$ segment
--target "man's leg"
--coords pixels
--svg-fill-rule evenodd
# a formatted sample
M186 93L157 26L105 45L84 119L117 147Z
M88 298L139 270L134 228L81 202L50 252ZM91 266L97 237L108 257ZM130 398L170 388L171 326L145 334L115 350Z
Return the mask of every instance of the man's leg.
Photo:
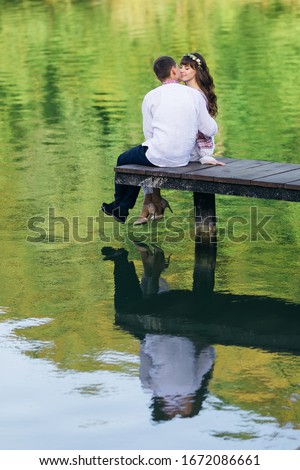
M112 260L114 264L115 302L116 313L138 313L141 307L143 299L143 296L139 280L136 272L134 263L128 261L128 251L122 248L117 250L110 247L102 247L102 253L104 256L104 260Z
M137 198L141 187L134 186L115 184L115 201L109 204L103 203L101 209L108 215L112 215L118 222L124 223L128 215L128 210L134 207ZM151 166L155 166L147 158L145 154L147 150L147 147L140 145L127 151L120 155L117 161L117 166L120 166L128 164L135 164Z
M134 186L115 184L115 202L119 205L128 209L126 210L133 208L134 206L140 190L140 186ZM117 166L120 166L128 164L136 164L150 166L154 166L147 158L145 154L148 148L145 146L139 145L121 154L118 158L117 162Z

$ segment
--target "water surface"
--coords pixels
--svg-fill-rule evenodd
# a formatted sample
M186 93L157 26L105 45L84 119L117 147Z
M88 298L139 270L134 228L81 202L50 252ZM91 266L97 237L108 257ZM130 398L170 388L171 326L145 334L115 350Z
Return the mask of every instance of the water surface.
M298 1L197 0L144 3L134 0L108 1L0 0L0 118L1 250L0 329L1 419L1 449L178 449L293 449L299 447L300 436L299 219L299 205L292 203L217 196L218 230L218 249L207 252L194 245L191 193L165 192L175 213L171 228L163 222L136 230L129 224L121 227L99 215L99 205L113 193L113 167L120 152L142 141L140 104L145 93L158 84L151 70L153 59L166 53L178 59L188 51L201 51L206 58L215 80L219 106L216 154L228 157L299 163L300 80L300 6ZM257 232L256 225L267 216L265 232ZM132 215L137 216L141 197Z

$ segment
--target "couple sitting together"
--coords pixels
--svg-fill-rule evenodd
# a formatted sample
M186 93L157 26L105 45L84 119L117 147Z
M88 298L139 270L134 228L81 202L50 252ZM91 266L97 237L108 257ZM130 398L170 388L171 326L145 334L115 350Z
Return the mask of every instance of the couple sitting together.
M214 149L214 136L217 132L218 127L214 119L217 113L217 100L214 90L214 84L203 56L195 52L182 57L179 68L173 58L166 56L159 57L154 63L153 70L162 85L152 90L145 96L142 104L144 143L122 153L117 160L117 166L129 164L136 164L154 167L178 167L185 166L191 161L199 161L204 164L224 165L212 157ZM113 216L119 223L125 223L129 210L133 208L139 193L140 187L127 185L115 184L115 200L110 203L103 203L101 208L106 215ZM158 220L162 219L165 209L170 206L166 200L162 197L158 188L143 188L144 198L141 214L133 225L142 225L153 219ZM179 83L184 81L187 87Z

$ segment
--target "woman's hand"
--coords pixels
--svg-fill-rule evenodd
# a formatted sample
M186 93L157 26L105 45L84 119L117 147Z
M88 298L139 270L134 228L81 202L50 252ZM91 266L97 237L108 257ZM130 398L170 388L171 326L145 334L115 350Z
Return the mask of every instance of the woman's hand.
M217 160L213 157L209 156L205 156L199 159L201 164L206 164L218 166L225 166L225 163L222 162Z

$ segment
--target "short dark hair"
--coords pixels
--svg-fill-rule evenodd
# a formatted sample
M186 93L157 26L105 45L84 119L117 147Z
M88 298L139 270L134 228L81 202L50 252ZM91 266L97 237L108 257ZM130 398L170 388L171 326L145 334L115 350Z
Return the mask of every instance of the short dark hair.
M158 58L154 62L153 66L153 70L159 80L161 81L169 77L171 72L171 67L176 67L176 63L174 59L172 57L166 56L162 56Z

